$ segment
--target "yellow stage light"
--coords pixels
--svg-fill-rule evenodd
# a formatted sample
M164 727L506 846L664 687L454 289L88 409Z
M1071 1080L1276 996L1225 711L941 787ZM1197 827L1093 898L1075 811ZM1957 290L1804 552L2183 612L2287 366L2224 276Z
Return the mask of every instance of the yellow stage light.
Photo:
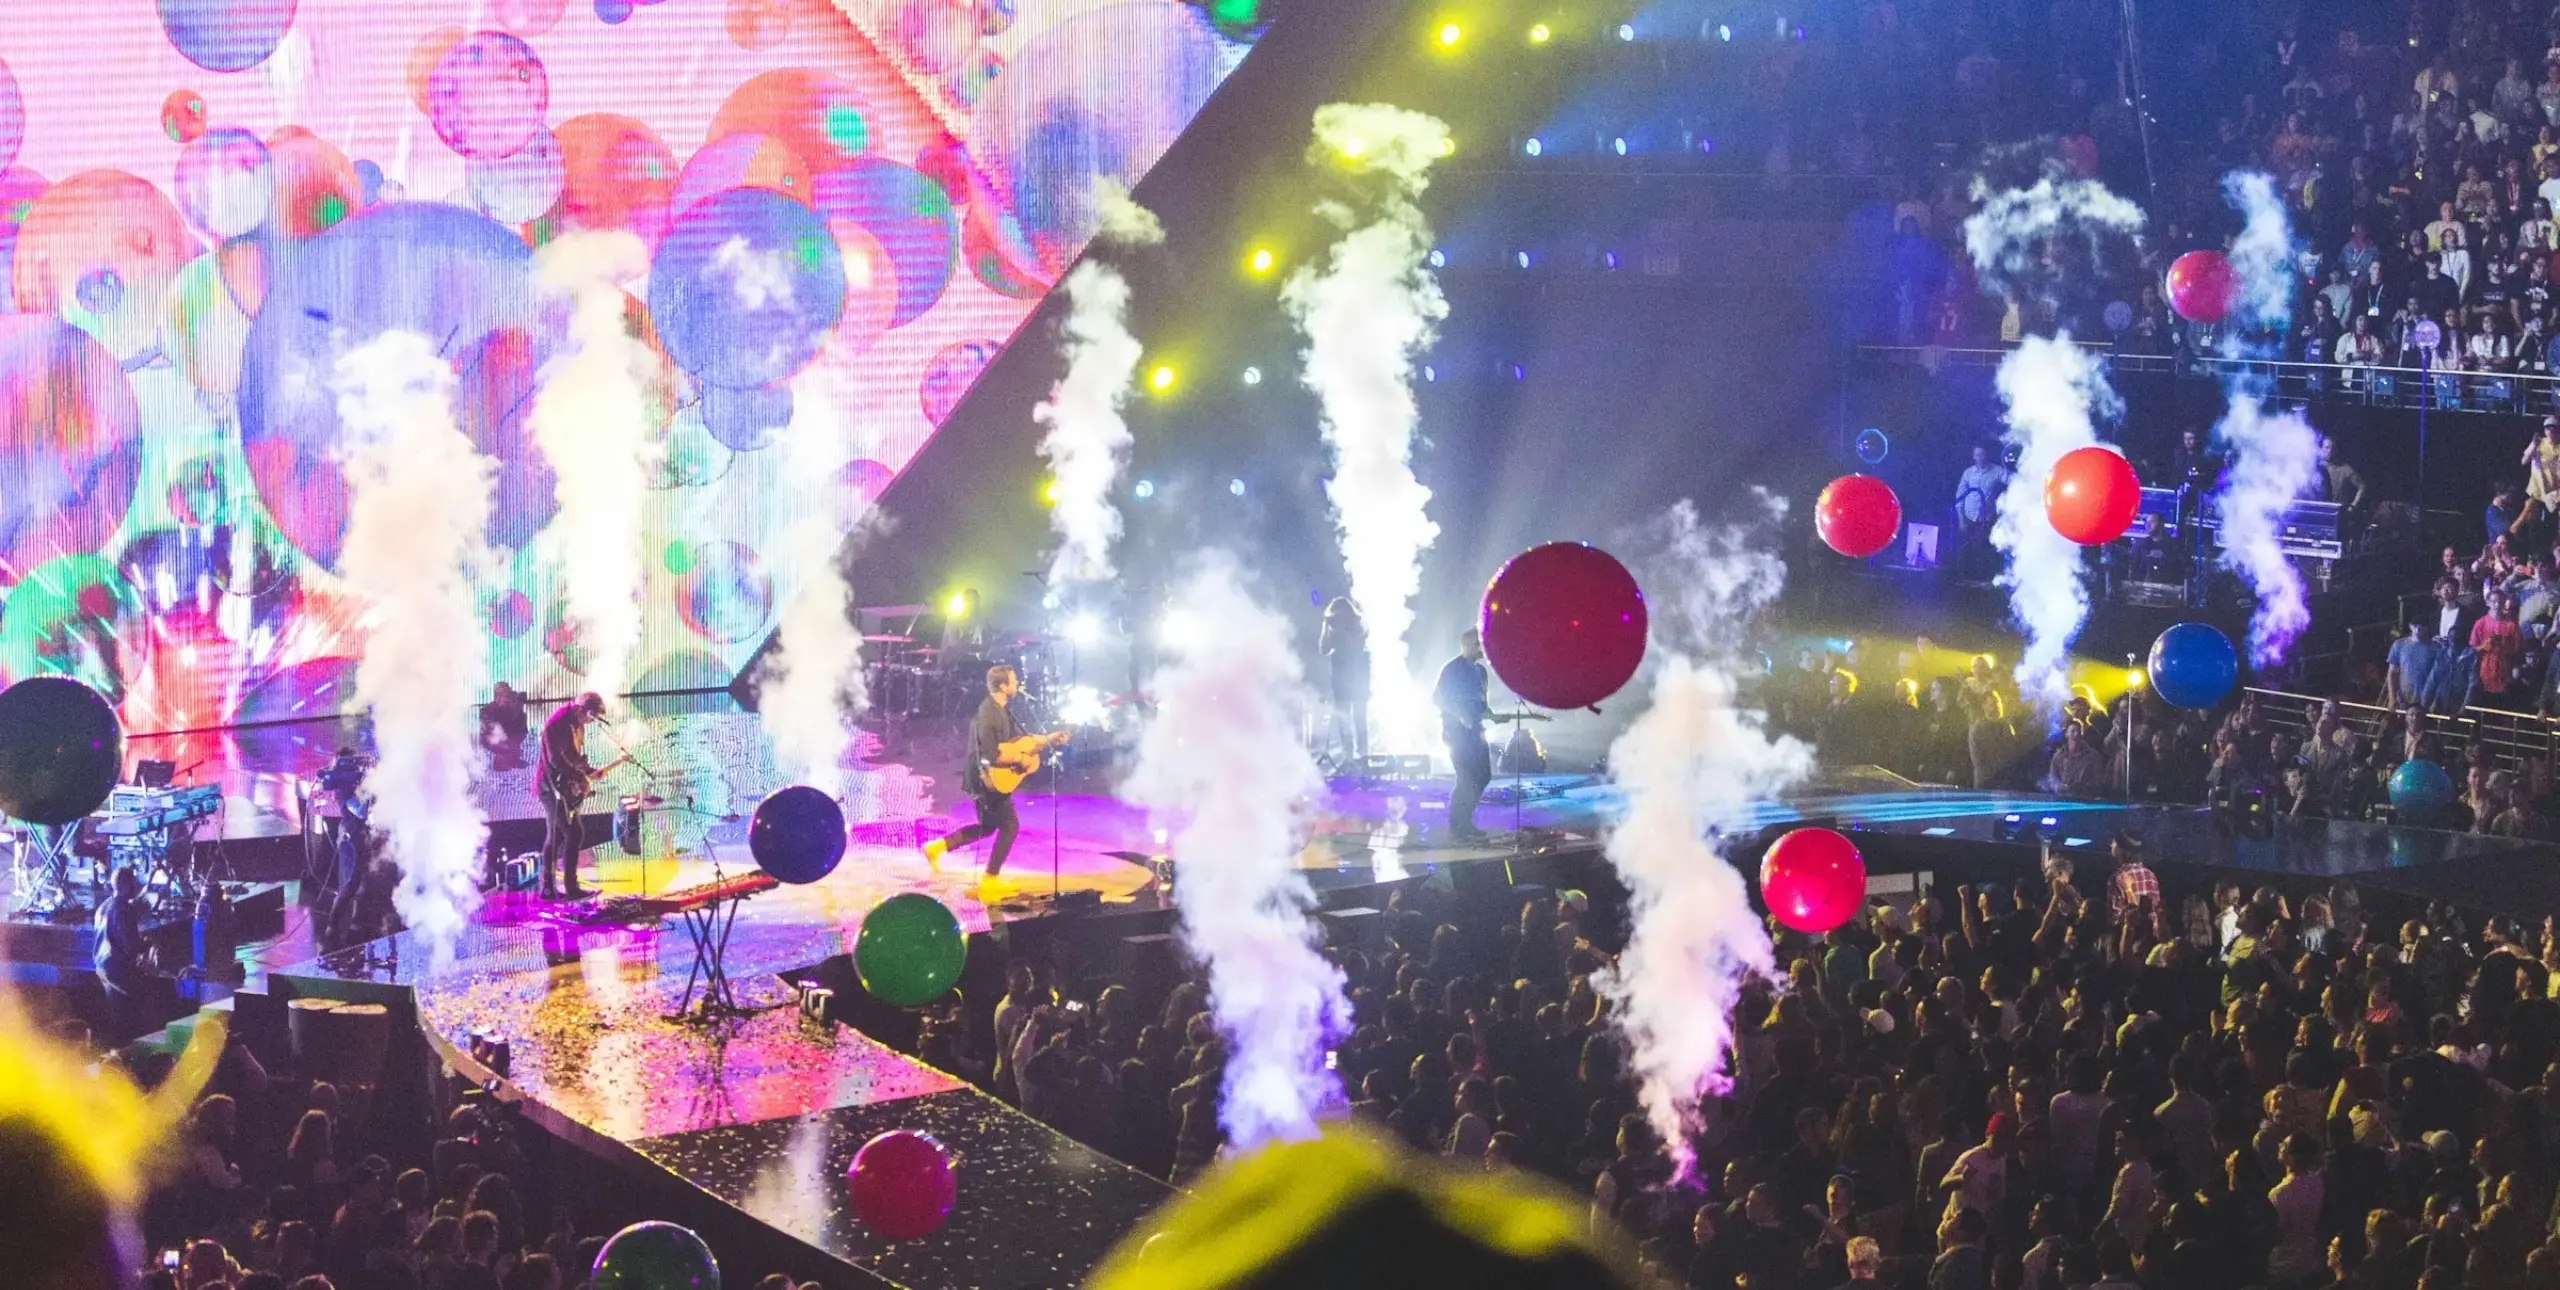
M1437 34L1438 42L1443 48L1455 47L1463 37L1462 27L1454 22L1448 22L1441 25Z
M1042 491L1042 498L1044 502L1055 505L1059 495L1059 485L1054 479L1044 485Z
M1357 138L1353 138L1345 141L1341 146L1341 152L1347 158L1356 159L1362 156L1365 149L1365 141Z
M1439 155L1445 157L1453 155L1456 150L1456 145L1453 138L1444 136L1439 140L1438 147Z
M1545 44L1551 39L1552 33L1550 27L1544 23L1539 23L1532 26L1528 32L1528 40L1534 44Z
M969 604L966 592L954 592L945 601L946 617L957 620L965 617L968 612Z
M1257 247L1249 253L1246 263L1249 272L1258 275L1268 274L1276 265L1276 256L1269 248Z
M1171 365L1158 365L1149 372L1148 383L1151 389L1158 393L1169 392L1175 385L1179 376Z
M2125 682L2128 690L2139 690L2145 688L2147 684L2147 677L2145 672L2139 669L2129 669L2125 675Z

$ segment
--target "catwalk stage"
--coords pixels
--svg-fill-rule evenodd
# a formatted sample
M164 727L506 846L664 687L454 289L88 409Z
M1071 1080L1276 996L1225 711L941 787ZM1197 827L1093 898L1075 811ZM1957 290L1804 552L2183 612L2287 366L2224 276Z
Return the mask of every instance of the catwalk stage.
M336 999L385 1004L460 1076L489 1087L554 1134L615 1165L680 1183L846 1276L890 1284L1071 1285L1170 1192L1162 1182L1085 1147L850 1024L803 1020L800 993L850 956L865 911L897 892L930 892L958 913L978 953L1017 954L1038 935L1076 935L1110 953L1164 952L1173 921L1151 821L1107 795L1108 753L1072 771L1064 792L1022 794L1023 833L1008 869L1027 893L989 906L977 898L973 872L932 873L914 844L967 814L946 786L957 745L946 729L870 732L850 811L859 820L845 862L823 882L762 892L740 903L724 956L739 1014L709 1023L680 1015L686 995L699 996L694 946L673 918L615 926L512 890L491 893L448 965L436 966L410 934L317 956L306 923L244 951L242 1000ZM2037 843L2001 836L2010 815L2067 849L2100 851L2119 828L2137 829L2162 869L2254 873L2272 881L2351 879L2370 890L2478 902L2521 917L2560 911L2560 867L2525 843L2360 823L2285 823L2260 837L2189 808L2137 807L1919 786L1870 768L1847 771L1722 823L1737 838L1801 819L1850 830L1884 889L1922 872L1944 883L2033 875ZM1619 802L1602 776L1562 774L1500 779L1479 819L1504 831L1476 848L1441 847L1448 783L1335 780L1315 810L1302 863L1335 935L1358 936L1359 915L1397 882L1438 882L1496 900L1518 885L1607 882L1599 841ZM608 898L665 892L751 871L740 822L773 784L753 715L720 698L660 700L622 733L646 770L618 772L605 793L657 797L632 856L599 827L591 877ZM853 1150L889 1128L929 1128L959 1157L960 1203L947 1229L920 1242L881 1242L850 1221L839 1180ZM195 736L196 778L225 788L224 830L291 835L298 782L362 731L331 728ZM494 771L483 791L503 840L534 810L522 768ZM503 1040L504 1069L486 1052Z

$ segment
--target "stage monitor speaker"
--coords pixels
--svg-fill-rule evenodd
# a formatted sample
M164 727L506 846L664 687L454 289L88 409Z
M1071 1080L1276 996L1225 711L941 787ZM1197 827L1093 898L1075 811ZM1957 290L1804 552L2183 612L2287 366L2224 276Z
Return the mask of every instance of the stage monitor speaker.
M643 841L641 829L641 797L625 796L620 799L614 818L613 835L621 851L628 856L640 856L643 852Z

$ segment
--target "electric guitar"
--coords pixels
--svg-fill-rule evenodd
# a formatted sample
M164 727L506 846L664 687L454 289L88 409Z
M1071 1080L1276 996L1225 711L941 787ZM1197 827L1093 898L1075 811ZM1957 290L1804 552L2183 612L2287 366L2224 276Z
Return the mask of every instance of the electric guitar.
M554 795L564 800L575 799L583 800L593 783L612 771L634 760L633 754L626 753L612 761L595 768L581 776L576 772L563 768L555 772L546 772L551 778L550 786Z
M1041 768L1044 750L1065 744L1071 735L1067 730L1041 735L1027 735L1001 744L995 761L983 768L982 777L987 786L997 793L1010 795Z

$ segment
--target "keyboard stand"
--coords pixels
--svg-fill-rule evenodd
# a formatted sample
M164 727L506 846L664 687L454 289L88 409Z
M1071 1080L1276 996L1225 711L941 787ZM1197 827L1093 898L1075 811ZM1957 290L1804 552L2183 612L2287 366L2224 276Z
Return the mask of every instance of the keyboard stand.
M73 857L78 826L54 827L24 822L20 841L13 850L13 891L10 909L11 913L53 913L69 901L69 864Z
M744 894L716 898L681 913L684 929L694 949L694 960L674 1020L700 1022L724 1020L745 1014L736 1003L725 967L725 950ZM694 1006L696 986L702 991L698 1011Z

